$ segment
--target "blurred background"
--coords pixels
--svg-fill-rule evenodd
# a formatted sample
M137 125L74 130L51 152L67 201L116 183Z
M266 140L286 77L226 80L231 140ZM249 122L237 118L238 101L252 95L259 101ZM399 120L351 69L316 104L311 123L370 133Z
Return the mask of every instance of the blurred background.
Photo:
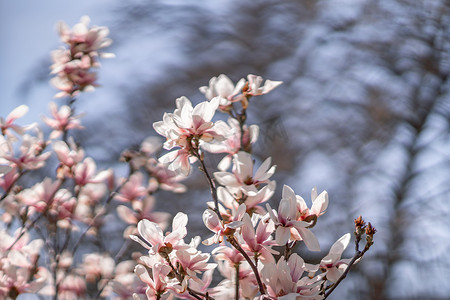
M327 253L330 245L343 234L353 230L353 220L360 215L376 227L375 244L333 295L332 299L448 299L450 292L450 217L450 83L450 3L446 0L327 0L292 0L138 1L62 1L2 0L0 4L0 96L0 115L4 117L18 104L29 104L30 110L23 122L39 121L41 116L48 113L47 106L56 92L49 84L50 51L61 45L55 27L56 21L63 20L71 27L84 15L91 16L91 24L109 27L113 45L107 50L116 54L116 59L103 60L98 82L103 86L78 98L76 106L77 112L86 112L83 123L87 129L78 134L78 140L103 168L116 163L123 149L137 147L146 136L156 135L151 123L161 120L164 111L173 111L176 98L186 95L194 104L205 100L198 87L206 85L211 77L224 73L235 82L250 73L272 80L281 80L285 83L268 95L255 99L249 113L249 123L261 125L260 139L254 151L261 160L271 155L277 167L277 191L272 200L272 207L279 201L283 184L288 184L308 201L311 187L329 191L330 200L329 211L314 228L323 250L321 254L312 254L303 249L298 249L302 256L317 262ZM186 182L190 192L181 195L163 194L158 196L157 210L192 213L188 226L193 236L204 228L200 217L208 197L207 185L200 176L192 176ZM211 167L219 160L211 159Z

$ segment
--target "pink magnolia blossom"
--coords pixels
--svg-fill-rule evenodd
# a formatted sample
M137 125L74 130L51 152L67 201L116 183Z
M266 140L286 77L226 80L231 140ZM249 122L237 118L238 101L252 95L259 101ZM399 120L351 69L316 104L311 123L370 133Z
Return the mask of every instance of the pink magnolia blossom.
M220 101L219 102L221 109L226 110L227 105L228 107L233 102L240 101L242 97L242 90L246 84L245 79L241 78L235 86L226 75L222 74L217 77L211 78L209 82L209 86L203 86L198 89L202 92L208 100L212 100L212 99L217 97Z
M320 269L324 272L326 272L326 279L332 282L336 282L339 278L345 271L351 259L341 259L342 254L347 247L350 241L351 236L349 232L335 242L330 249L328 255L323 258L320 263Z
M208 229L215 233L213 236L203 241L203 244L207 245L211 245L215 243L223 243L223 237L229 235L234 235L235 230L243 225L243 223L241 220L246 210L245 204L241 204L237 210L232 215L232 219L225 221L219 219L218 215L213 210L209 209L205 210L203 214L203 221Z
M16 167L23 170L33 170L38 169L44 166L46 161L51 154L51 152L47 152L43 153L43 150L46 146L46 142L42 138L39 131L39 136L32 136L27 134L23 135L23 138L20 146L18 156L15 155L13 145L2 136L0 136L0 162L7 162L11 163L11 167Z
M41 248L44 244L43 240L37 238L29 243L29 235L26 231L19 240L17 239L20 234L18 229L14 236L10 236L5 230L0 230L0 297L7 298L10 294L35 293L39 292L44 286L49 276L49 272L45 268L37 266L38 255Z
M261 272L261 276L266 285L268 295L273 299L320 299L324 297L319 295L322 276L311 279L307 277L301 277L304 272L307 271L305 264L302 258L295 253L288 258L287 262L282 256L277 263L272 262L265 264Z
M252 144L256 143L259 133L259 128L257 125L243 126L243 136L241 139L241 129L239 123L239 121L233 118L228 118L228 126L229 124L231 134L223 141L212 143L204 144L204 150L213 153L228 153L219 163L217 168L221 171L226 171L230 166L232 161L233 155L238 153L241 149L250 149Z
M144 178L142 173L138 172L132 174L119 191L119 192L114 198L119 201L124 202L130 202L138 200L146 195L147 195L147 189L141 184Z
M44 121L47 125L53 129L49 137L51 139L55 139L59 137L62 133L70 129L82 129L84 128L81 124L79 120L80 116L73 116L73 113L70 107L66 105L61 106L58 111L57 105L53 101L49 105L50 111L53 119L49 118L45 116L42 117Z
M311 191L312 206L310 210L306 204L306 203L302 197L297 196L297 209L300 215L300 220L308 220L313 216L318 217L324 214L328 206L328 195L326 191L324 191L318 195L316 186Z
M34 124L26 126L21 126L15 123L16 120L22 117L27 113L29 109L27 105L21 105L12 110L6 117L7 118L0 117L0 128L2 135L5 135L13 141L15 141L16 137L12 134L10 130L12 130L18 134L23 135L25 130L27 130L34 126Z
M68 190L64 189L60 189L61 182L57 181L53 182L50 178L45 178L42 182L36 183L32 188L26 189L17 194L17 197L21 203L33 208L30 212L36 211L41 213L45 213L56 221L67 219L67 221L70 221L76 205L76 200ZM59 224L62 226L67 226L67 223L64 222Z
M146 295L148 299L167 299L172 296L168 293L169 287L167 275L171 272L171 268L168 265L157 263L151 266L152 275L150 276L147 268L140 264L135 267L135 273L143 282L147 284ZM139 299L138 297L134 299Z
M228 172L215 172L214 176L219 183L224 186L236 197L240 197L243 191L246 194L253 195L257 192L260 185L264 183L270 183L269 178L275 173L276 166L270 166L271 162L271 157L267 158L256 171L254 175L254 163L250 153L240 151L233 157L233 166L232 173Z
M275 224L276 228L276 240L279 245L284 245L290 240L303 240L310 251L319 251L320 247L316 237L307 227L312 225L308 222L297 220L297 197L294 192L288 185L283 186L282 198L279 205L278 212L271 209L269 204L267 204L267 209L272 220Z
M241 228L240 232L241 236L245 243L241 246L246 250L250 252L251 254L261 258L262 261L267 262L274 262L273 254L278 254L278 252L272 249L271 246L278 244L273 240L271 236L275 229L273 222L269 222L268 218L260 219L257 227L255 232L254 223L248 214L245 214L243 218L244 223Z
M99 55L95 52L112 44L112 39L107 38L109 31L107 27L101 26L89 26L90 20L89 16L83 16L80 21L71 29L62 21L58 22L57 27L58 32L62 41L70 45L73 55L77 56L84 53L95 53L91 55ZM107 56L111 56L111 54L107 54Z
M182 249L175 251L176 261L183 270L190 277L185 277L184 281L185 280L192 279L197 282L201 283L201 280L197 278L196 274L201 272L214 269L217 265L213 263L208 263L211 254L202 253L199 251L194 252Z
M172 252L172 250L183 249L187 247L184 243L183 239L187 233L186 226L188 219L186 214L179 212L174 218L172 224L172 232L168 233L164 235L162 230L158 224L145 219L141 220L138 224L138 231L141 237L130 235L130 238L139 243L147 249L149 249L151 254L157 254L155 253L166 254Z
M151 192L156 191L157 187L167 191L171 191L177 193L182 193L186 191L186 186L179 182L187 178L186 176L177 172L171 170L167 168L167 165L156 161L154 162L149 160L145 167L151 176L149 184L149 191Z
M75 181L78 186L83 186L89 183L100 183L104 181L109 177L112 176L112 170L107 170L101 171L97 173L96 168L96 163L92 158L88 157L81 162L76 165L73 171L73 176Z
M73 140L74 139L70 137L67 143L63 141L57 141L53 142L53 150L57 156L62 165L69 168L68 173L72 167L83 160L85 154L83 148L78 148Z
M247 77L248 81L248 90L245 92L249 95L255 96L267 94L268 93L283 83L282 81L278 81L266 80L263 86L261 86L263 79L261 76L254 75L250 73Z
M190 170L190 164L196 160L192 155L192 151L198 151L202 144L216 140L224 140L228 126L222 120L215 123L211 121L218 106L218 101L203 102L193 107L189 99L185 97L177 98L176 103L177 107L173 113L163 115L163 121L156 122L152 125L158 133L166 138L164 145L165 149L170 150L177 146L180 150L174 150L160 158L161 163L169 164L169 169L173 171L180 170L184 175L188 175Z

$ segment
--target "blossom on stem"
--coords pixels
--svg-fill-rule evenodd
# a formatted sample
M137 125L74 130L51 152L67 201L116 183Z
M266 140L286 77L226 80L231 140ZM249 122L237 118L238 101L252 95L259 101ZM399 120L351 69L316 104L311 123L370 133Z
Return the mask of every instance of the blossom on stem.
M147 284L146 295L148 299L168 299L170 295L167 293L168 291L167 275L171 272L171 268L167 265L157 263L148 268L140 264L135 267L135 273L143 282ZM152 270L152 276L149 275L148 270ZM134 299L139 299L137 295L133 295Z
M347 247L350 241L351 236L349 232L335 242L330 249L329 253L321 260L320 265L320 269L325 273L327 280L332 282L336 282L339 278L345 271L351 259L341 259L342 254Z
M83 16L80 23L76 24L71 30L64 22L58 22L57 29L62 41L68 44L69 49L62 48L52 52L53 65L51 67L51 74L58 74L50 81L54 86L62 91L55 96L58 97L69 96L73 97L82 91L92 90L96 84L96 74L89 69L100 66L97 60L98 55L106 58L115 56L108 53L100 53L97 51L110 45L112 41L107 36L109 32L108 28L96 26L89 27L90 20L88 16Z
M213 153L228 153L219 163L217 168L221 171L226 171L230 166L232 161L233 155L238 153L241 149L250 150L252 144L256 143L259 133L259 128L257 125L243 126L243 137L241 134L241 129L239 123L239 121L233 118L228 118L228 124L232 133L223 141L218 142L214 143L209 143L204 145L204 150Z
M202 144L216 140L224 140L228 127L222 120L215 123L211 121L218 106L218 100L209 102L203 102L193 107L189 99L185 97L181 97L176 100L177 107L173 113L165 113L163 117L163 121L156 122L152 125L158 133L166 138L164 145L165 149L170 150L177 146L181 149L171 151L159 159L161 162L169 165L169 169L173 171L180 170L184 175L188 175L190 170L190 164L196 160L196 155L198 155Z
M172 224L172 232L168 233L164 235L162 230L158 224L145 219L138 222L138 231L141 237L134 235L130 235L130 238L139 243L153 254L159 253L163 257L174 250L181 249L185 249L186 247L183 240L187 233L186 226L188 219L186 214L179 212L174 218Z
M49 118L45 116L42 117L43 121L50 127L54 130L50 134L49 139L55 139L62 135L66 131L70 129L82 129L84 128L79 121L80 115L74 117L72 110L69 106L65 105L61 106L58 111L57 103L51 102L49 105L50 111L53 119Z
M271 246L278 244L273 240L271 235L274 230L274 226L273 222L269 222L266 218L260 219L257 227L255 232L254 224L251 218L248 214L245 214L243 218L243 224L240 231L242 239L246 242L242 246L245 250L250 251L252 255L256 255L262 260L266 262L271 262L275 261L272 254L278 254L278 252L272 249L271 250Z
M46 161L51 154L51 152L47 152L43 153L44 148L46 147L47 143L42 139L41 132L38 132L38 136L33 136L26 134L23 137L21 144L19 148L19 154L16 156L14 153L14 148L12 144L2 136L0 136L0 162L3 163L5 162L10 164L10 167L16 167L21 170L33 170L38 169L44 166Z
M29 110L28 106L24 105L20 105L11 111L6 118L0 117L0 126L1 134L7 136L11 141L15 141L16 137L11 133L11 130L15 132L20 135L23 135L25 130L27 130L34 126L34 124L29 125L25 126L21 126L15 123L16 120L24 116Z
M319 251L320 247L316 237L308 228L312 223L303 221L297 219L297 197L294 192L288 185L283 186L282 198L279 205L278 212L271 209L269 204L266 205L270 216L276 227L276 240L279 245L284 245L290 240L303 240L310 251Z
M228 172L215 172L214 176L219 183L224 186L236 197L240 198L243 192L246 194L253 195L258 192L258 188L261 184L272 182L268 179L275 173L276 166L271 166L271 157L267 158L256 171L254 175L254 162L250 153L240 151L233 157L233 166L232 173Z
M266 80L263 86L261 86L263 79L261 76L254 75L250 73L247 77L248 81L248 87L247 91L244 92L247 94L253 96L263 95L268 93L283 83L282 81L278 81Z
M224 236L233 236L237 228L241 227L244 224L241 220L246 210L245 204L241 204L235 213L232 214L232 219L225 221L220 219L216 212L211 209L205 210L203 214L203 221L206 227L210 230L215 233L213 236L203 241L203 244L207 245L211 245L217 243L222 243Z
M245 85L245 79L241 78L235 86L226 75L222 74L217 77L212 77L209 82L209 86L203 86L198 89L202 92L208 100L212 100L213 98L217 98L221 101L219 101L220 108L224 110L233 102L240 101L242 97L242 89Z

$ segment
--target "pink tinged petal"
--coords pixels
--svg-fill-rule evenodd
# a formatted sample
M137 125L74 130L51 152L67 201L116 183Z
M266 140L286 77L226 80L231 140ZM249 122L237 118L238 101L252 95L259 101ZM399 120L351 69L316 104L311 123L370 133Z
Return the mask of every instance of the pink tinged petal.
M244 223L241 229L241 234L244 240L247 244L253 251L255 250L257 245L256 240L256 234L254 229L253 224L248 214L245 214L243 218L243 223Z
M211 102L206 101L201 103L197 104L193 110L192 113L193 119L195 115L196 118L197 116L197 122L202 123L211 121L212 117L214 116L215 110L215 105L213 104L218 102L214 98ZM193 123L196 125L199 123Z
M220 161L217 167L220 171L226 171L229 167L231 165L231 161L232 159L230 155L227 155Z
M266 207L266 208L269 214L270 218L273 222L278 223L278 219L277 212L271 208L269 204L267 202Z
M134 241L138 243L142 246L147 249L151 249L151 247L145 242L138 237L139 236L133 235L129 235L129 238Z
M185 214L181 212L178 212L174 218L172 224L173 231L177 230L181 228L185 228L187 224L188 220L188 216Z
M167 165L169 164L177 158L179 150L175 150L167 153L158 159L160 163L165 164L163 165Z
M231 95L232 95L234 89L234 85L233 83L226 75L222 74L218 76L217 81L215 85L217 94L220 96L225 98Z
M214 176L219 183L224 186L230 186L234 187L239 186L239 184L236 179L236 178L232 173L226 172L216 172L215 171Z
M350 241L351 237L350 233L346 233L348 234L343 235L340 239L335 242L330 249L329 253L332 254L338 255L340 257L344 251L347 247Z
M243 222L241 221L235 221L231 222L227 224L226 225L227 228L236 229L242 226L243 224Z
M203 219L203 221L207 228L214 232L217 232L223 228L220 220L216 213L212 210L210 209L206 209L208 210L205 210L202 217Z
M289 257L288 264L288 265L290 269L290 274L293 282L297 282L300 278L304 271L304 265L305 267L304 261L298 254L294 253Z
M140 278L140 280L144 282L148 285L154 289L155 287L154 281L152 279L148 273L145 267L139 264L135 267L134 271L136 275Z
M272 222L266 222L263 220L261 220L258 225L256 231L257 242L261 243L267 240L271 235L274 230L274 227Z
M283 198L280 202L278 210L278 219L281 224L286 225L291 221L295 220L296 212L295 206L293 205L293 201L288 199L289 198Z
M282 198L285 199L295 199L296 197L295 193L291 187L287 185L284 185L283 187L282 194Z
M278 245L283 246L287 243L290 237L290 228L285 227L281 226L278 226L276 230L276 237L275 241L276 241Z
M327 279L332 282L336 282L342 274L344 272L341 272L338 268L334 267L329 269L328 270L326 274Z
M269 92L277 87L283 83L282 81L278 81L266 80L266 81L263 88L263 94L265 94Z
M153 246L160 244L162 244L164 239L163 232L159 226L157 224L146 219L144 219L138 222L138 231L141 236L148 242Z
M243 151L239 151L237 155L235 155L234 160L234 167L236 172L240 178L244 180L247 178L252 178L253 176L253 161L251 156L252 155L248 153Z
M6 118L6 123L10 123L19 118L23 116L27 113L29 109L28 106L24 105L21 105L12 110L11 112Z
M258 169L253 177L254 177L255 180L262 181L268 180L275 172L276 166L273 166L269 169L271 162L271 157L270 157L266 159Z
M305 228L297 228L297 230L302 239L307 247L310 251L320 251L320 246L318 241L315 235L309 229Z
M311 214L317 215L318 216L324 213L328 206L328 195L326 191L324 191L318 196L313 201L313 203L311 209Z

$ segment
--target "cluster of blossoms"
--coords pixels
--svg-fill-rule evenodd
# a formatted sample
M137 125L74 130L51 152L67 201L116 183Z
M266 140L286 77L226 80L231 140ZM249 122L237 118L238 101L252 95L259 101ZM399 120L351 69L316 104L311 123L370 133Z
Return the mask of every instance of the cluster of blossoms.
M346 234L335 242L328 253L319 264L308 264L296 253L292 253L298 243L303 242L310 251L320 251L319 243L311 229L328 208L328 195L326 191L319 194L315 187L311 193L311 207L287 185L283 187L281 199L277 210L271 208L267 202L274 194L276 183L271 178L276 169L268 158L257 167L251 154L252 144L256 142L259 131L257 125L246 126L246 112L251 97L266 94L282 83L268 80L264 84L260 76L248 75L247 80L241 79L235 86L225 74L211 79L209 86L200 88L208 100L194 106L185 96L177 99L175 112L164 114L162 121L154 123L155 130L167 139L163 147L171 151L161 157L160 161L174 171L188 176L192 163L198 162L210 185L213 201L207 203L209 207L203 212L203 223L215 235L203 240L203 245L218 245L211 253L216 264L208 263L210 254L205 254L197 249L200 237L194 238L188 245L185 241L187 216L180 212L173 220L173 231L165 234L156 223L146 220L139 221L138 230L141 238L133 234L132 238L148 249L148 255L140 257L141 263L134 270L147 285L146 295L148 299L165 299L171 297L205 299L325 299L339 282L347 269L357 259L343 259L342 256L350 241L350 233ZM205 152L226 154L217 167L219 171L210 174L204 163ZM224 279L215 287L210 287L212 271L216 266ZM217 110L229 114L228 122L212 121ZM368 239L365 250L371 245L374 232L369 223ZM361 238L365 224L360 224L358 243Z
M99 67L98 57L114 57L109 53L105 53L97 52L101 49L107 47L112 43L111 39L107 38L109 31L107 27L101 27L97 26L89 27L90 19L87 15L81 18L81 22L77 24L71 29L63 22L59 22L57 26L58 32L62 41L68 45L68 48L63 47L52 52L53 65L51 67L51 73L58 75L51 80L52 85L62 91L56 95L58 97L73 96L82 91L92 90L96 85L95 81L97 77L96 73L91 71L91 68Z
M4 119L0 117L0 208L2 225L0 229L0 298L15 299L22 293L33 293L60 299L167 299L172 298L201 299L325 299L334 290L353 264L360 259L373 243L374 228L359 218L355 221L356 253L350 260L341 258L350 241L350 234L345 234L334 243L329 252L318 264L307 263L294 250L302 241L310 251L320 251L319 243L312 229L328 207L328 194L313 188L311 194L311 206L290 187L285 184L277 210L267 204L275 193L276 183L272 178L276 170L270 157L259 164L252 155L252 149L259 136L258 125L247 125L247 111L253 97L267 94L280 85L280 81L263 80L260 76L250 75L234 84L225 74L212 78L208 85L200 88L207 100L194 106L186 97L177 98L175 112L164 114L162 121L154 123L154 129L166 139L164 143L156 136L145 139L138 149L129 149L122 152L120 160L128 165L128 175L118 177L112 169L98 171L96 163L74 139L70 132L82 129L81 115L74 115L75 96L95 85L95 74L89 70L98 66L98 50L111 44L106 27L88 27L89 19L85 17L71 30L62 22L58 27L61 39L70 46L53 52L52 73L57 75L52 81L61 92L57 96L69 96L69 105L50 104L51 117L42 117L47 130L43 130L35 123L23 126L16 121L29 111L25 105L18 106ZM180 211L172 220L172 231L164 233L170 217L169 213L154 211L159 190L183 193L187 187L180 182L190 174L193 163L198 163L210 187L212 201L206 203L201 219L213 235L203 239L197 236L186 242L188 216ZM123 243L118 251L104 238L113 219L121 219ZM223 156L215 172L211 173L205 162L205 155L218 154ZM35 183L29 174L42 174L45 165L55 171ZM223 278L216 286L211 286L216 268ZM217 112L226 113L228 121L215 120ZM357 247L365 234L367 243L362 251ZM203 252L201 244L217 247L207 253ZM144 254L133 252L140 244L148 251ZM160 156L163 147L170 152Z

